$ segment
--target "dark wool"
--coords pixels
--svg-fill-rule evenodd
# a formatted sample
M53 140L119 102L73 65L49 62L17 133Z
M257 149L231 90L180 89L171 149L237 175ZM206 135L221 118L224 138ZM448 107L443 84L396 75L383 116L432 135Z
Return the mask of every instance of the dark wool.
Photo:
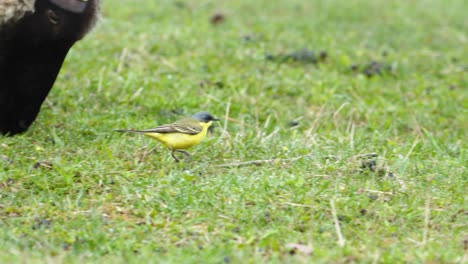
M41 106L53 85L67 53L74 43L82 38L92 27L96 20L100 0L90 0L86 1L78 0L35 0L33 11L25 11L20 19L11 18L8 22L0 25L0 134L12 135L23 132L28 129L37 116ZM31 0L2 0L11 3L16 2L23 4ZM75 12L80 9L74 7L67 9L70 4L82 5L82 12Z

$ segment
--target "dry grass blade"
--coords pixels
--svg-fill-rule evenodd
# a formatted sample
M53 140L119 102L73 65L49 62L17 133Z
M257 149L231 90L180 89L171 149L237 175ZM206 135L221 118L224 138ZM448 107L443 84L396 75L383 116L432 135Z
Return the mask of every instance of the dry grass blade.
M289 162L294 162L303 158L309 157L312 156L312 153L308 153L310 154L307 154L292 158L279 159L279 158L268 159L260 160L255 160L240 162L227 163L225 164L214 165L214 167L237 167L248 166L257 165L255 166L266 164L271 164L280 162L283 163Z
M332 213L333 218L338 239L338 242L337 242L340 247L343 247L345 244L345 240L342 234L340 224L337 215L336 210L333 199L329 201L330 202Z

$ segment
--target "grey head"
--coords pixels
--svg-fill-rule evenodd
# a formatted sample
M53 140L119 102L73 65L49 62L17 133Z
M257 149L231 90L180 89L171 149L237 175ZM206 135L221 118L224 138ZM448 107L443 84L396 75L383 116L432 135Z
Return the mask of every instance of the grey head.
M207 123L211 121L219 121L219 119L212 116L210 113L206 112L199 112L195 114L191 117L197 120L202 122Z

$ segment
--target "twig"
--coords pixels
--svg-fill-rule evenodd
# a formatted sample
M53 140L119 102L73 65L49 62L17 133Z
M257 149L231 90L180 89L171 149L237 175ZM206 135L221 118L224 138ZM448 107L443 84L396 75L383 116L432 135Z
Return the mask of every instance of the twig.
M160 60L162 63L163 64L174 70L176 69L176 66L169 61L163 57L160 57Z
M313 206L301 204L294 203L288 202L283 202L279 204L287 205L295 207L301 207L310 208L314 208Z
M230 121L232 123L238 124L244 127L244 126L250 128L254 128L254 126L249 124L246 124L243 120L239 120L235 118L229 117L227 117L226 120Z
M120 73L122 70L125 62L126 56L127 58L128 49L125 47L122 51L121 55L119 59L119 63L116 71L118 72L116 73Z
M378 252L376 252L372 262L372 264L376 264L380 262L379 261L380 253Z
M353 124L351 124L351 132L349 134L349 139L350 137L349 141L350 145L349 143L351 149L354 150L354 143L355 129L355 125Z
M410 149L404 158L404 161L407 161L409 157L412 153L414 149L417 145L419 142L419 141L417 138L413 143Z
M422 245L424 245L427 243L428 237L428 232L430 220L430 202L431 198L429 192L428 192L426 201L425 210L425 218L423 234L423 238Z
M376 193L377 194L391 195L395 194L393 192L389 192L374 190L366 189L361 190L364 192Z
M232 218L224 215L218 214L219 217L224 219L233 220Z
M292 158L280 159L281 158L270 159L260 160L256 160L241 162L237 162L224 164L214 165L214 167L237 167L254 165L258 166L266 163L283 162L293 162L298 160L312 155L312 153L309 153L304 155Z
M342 235L340 225L338 220L336 211L333 199L329 201L331 202L330 203L332 211L333 218L337 235L338 239L338 245L341 247L343 247L345 243L345 241Z
M231 103L231 99L230 97L226 106L225 114L225 118L223 130L223 136L227 134L228 136L229 134L227 133L228 129L227 131L229 120L230 109Z

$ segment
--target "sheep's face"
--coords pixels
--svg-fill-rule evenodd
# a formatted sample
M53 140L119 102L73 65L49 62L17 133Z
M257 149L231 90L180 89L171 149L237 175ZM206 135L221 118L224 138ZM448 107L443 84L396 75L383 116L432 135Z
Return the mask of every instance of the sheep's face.
M68 40L75 41L81 39L90 29L93 25L96 19L96 15L98 6L95 0L88 0L87 2L83 2L80 0L68 0L82 3L86 3L85 7L81 13L77 13L66 10L46 0L36 0L35 12L24 17L18 24L15 29L15 32L22 35L30 41L35 41L40 42L44 40L49 40L53 41L60 40ZM64 0L54 0L57 2L66 1Z
M52 87L65 57L72 45L89 31L96 19L99 0L86 0L86 6L82 10L70 8L70 4L75 4L84 0L36 0L34 7L34 12L25 14L22 18L0 27L0 134L8 134L12 135L27 130L36 117L44 100Z

